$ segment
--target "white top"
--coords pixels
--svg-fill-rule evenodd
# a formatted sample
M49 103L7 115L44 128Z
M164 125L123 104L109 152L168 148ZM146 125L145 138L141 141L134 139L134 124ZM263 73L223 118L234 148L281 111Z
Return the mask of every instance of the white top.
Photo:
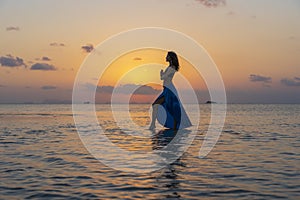
M162 81L163 79L163 85L166 86L172 83L172 80L176 71L173 67L169 66L168 66L164 72L161 69L160 77Z

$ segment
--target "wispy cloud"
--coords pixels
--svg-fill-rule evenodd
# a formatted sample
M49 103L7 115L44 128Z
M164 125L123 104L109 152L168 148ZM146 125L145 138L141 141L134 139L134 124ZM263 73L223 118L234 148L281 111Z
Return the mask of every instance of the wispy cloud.
M152 87L147 85L133 84L126 84L115 87L107 85L103 86L97 86L87 83L85 86L90 89L93 90L97 89L96 90L98 94L99 93L111 94L113 91L119 94L131 94L132 91L134 91L134 94L145 95L150 95L157 94L161 91L156 89Z
M0 84L0 89L2 86L2 88L7 86L3 85Z
M43 58L37 58L34 60L39 61L39 60L46 61L51 61L51 59L49 57L45 56L41 57Z
M8 56L1 56L0 58L0 62L1 66L10 67L14 67L25 66L26 68L26 65L23 60L23 59L18 57L14 57L10 55L6 55Z
M44 86L42 86L41 89L46 90L53 90L58 88L56 86L46 85Z
M161 91L155 89L150 86L146 85L127 84L119 86L119 92L125 94L130 94L129 91L131 91L135 88L137 88L134 92L134 94L149 95L157 94Z
M286 86L300 86L300 78L298 77L294 77L293 79L285 78L281 79L281 83Z
M295 40L296 38L296 37L292 35L287 38L290 40Z
M41 60L46 61L50 61L51 59L49 57L45 56L43 56Z
M268 77L260 75L251 74L249 77L249 80L252 82L259 82L268 83L272 82L272 78L270 77Z
M57 47L65 47L65 44L63 43L53 42L49 44L50 46Z
M89 53L94 50L94 48L92 44L89 44L81 46L81 50L82 49L87 53Z
M153 87L145 85L142 86L141 86L134 92L137 94L157 94L162 91L153 88Z
M226 5L226 0L194 0L196 1L207 7L215 7L222 6Z
M46 63L36 63L32 65L30 69L31 70L35 70L50 71L54 71L58 69L54 66Z
M86 83L84 86L90 90L96 90L97 93L101 93L110 94L113 92L114 87L112 86L105 85L101 86L98 86L90 83Z
M226 14L229 16L233 16L237 14L233 11L230 11Z
M105 93L109 94L113 92L114 87L112 86L97 86L97 92L100 93Z
M8 26L10 27L6 27L6 31L18 31L21 29L17 26Z

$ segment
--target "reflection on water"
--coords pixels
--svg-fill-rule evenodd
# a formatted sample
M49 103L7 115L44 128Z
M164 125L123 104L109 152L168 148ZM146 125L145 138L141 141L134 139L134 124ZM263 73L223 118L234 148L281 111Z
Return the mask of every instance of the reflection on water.
M0 105L0 199L46 198L99 199L119 198L124 199L219 199L223 198L230 199L234 198L245 199L298 199L300 187L299 181L300 175L299 171L300 159L299 151L300 105L229 105L224 130L217 144L211 153L205 159L199 159L198 154L210 119L209 110L209 105L200 105L201 119L197 136L188 150L179 158L162 169L150 173L136 174L127 173L113 169L101 163L86 150L78 136L72 116L71 106L67 105ZM157 131L139 130L143 135L131 135L130 129L125 123L122 129L114 122L107 105L97 105L97 114L100 124L105 128L107 136L118 146L129 151L146 153L155 151L163 158L165 152L173 153L167 147L173 140L174 144L170 146L174 151L180 149L186 138L171 130L165 130L160 127ZM149 107L145 105L138 105L131 108L132 119L138 124L143 126L149 123ZM119 156L113 152L107 152L108 155ZM194 105L186 107L192 111ZM178 138L178 142L174 143L174 138ZM190 135L187 129L186 136Z
M157 177L158 183L163 183L162 185L158 184L157 187L162 188L166 188L167 193L165 193L161 195L165 198L172 198L176 199L181 197L179 193L178 194L178 190L180 187L180 183L178 175L177 176L176 165L177 165L181 163L180 159L179 157L176 161L168 165L163 169L162 173L158 176ZM152 139L153 143L152 142L154 151L155 150L159 150L163 148L169 144L176 136L178 132L178 131L170 129L163 129L158 131L154 131Z
M161 149L169 144L172 140L176 136L178 131L177 130L167 129L161 129L163 130L156 131L152 131L153 135L152 136L152 142L153 148L154 150Z

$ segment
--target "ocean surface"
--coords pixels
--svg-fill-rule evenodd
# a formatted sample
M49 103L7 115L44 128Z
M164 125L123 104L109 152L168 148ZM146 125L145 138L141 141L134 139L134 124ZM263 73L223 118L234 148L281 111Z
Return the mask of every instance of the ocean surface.
M4 104L0 106L0 199L140 199L300 199L300 105L267 105L237 104L227 105L227 115L225 125L217 143L211 152L204 158L199 158L199 150L204 139L210 120L210 105L188 105L186 109L191 113L190 118L194 117L193 112L196 107L200 108L201 116L194 140L188 149L177 160L161 169L146 173L132 173L112 168L104 164L92 156L83 144L77 132L72 113L72 105L32 105L20 104L16 105ZM113 119L110 105L96 105L96 115L108 138L122 149L127 149L133 152L148 152L162 148L172 140L172 135L157 126L155 133L145 129L140 129L145 137L128 136L121 128L134 132L125 120L117 123ZM142 127L149 124L149 105L140 105L136 104L130 106L131 121ZM118 158L118 152L108 152L106 155ZM122 112L122 105L119 106L120 112Z

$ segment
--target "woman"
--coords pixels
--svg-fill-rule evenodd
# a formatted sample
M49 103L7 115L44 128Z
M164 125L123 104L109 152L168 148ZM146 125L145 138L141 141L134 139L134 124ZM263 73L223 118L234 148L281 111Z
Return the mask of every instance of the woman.
M177 54L171 51L166 55L166 60L169 64L165 71L161 70L160 73L160 77L163 82L163 91L155 101L152 105L153 110L152 113L152 119L151 124L149 128L151 130L155 129L155 124L157 118L159 123L163 125L164 127L171 128L175 130L188 127L192 125L183 107L180 102L175 86L173 84L172 80L174 76L175 72L179 71L179 64Z

